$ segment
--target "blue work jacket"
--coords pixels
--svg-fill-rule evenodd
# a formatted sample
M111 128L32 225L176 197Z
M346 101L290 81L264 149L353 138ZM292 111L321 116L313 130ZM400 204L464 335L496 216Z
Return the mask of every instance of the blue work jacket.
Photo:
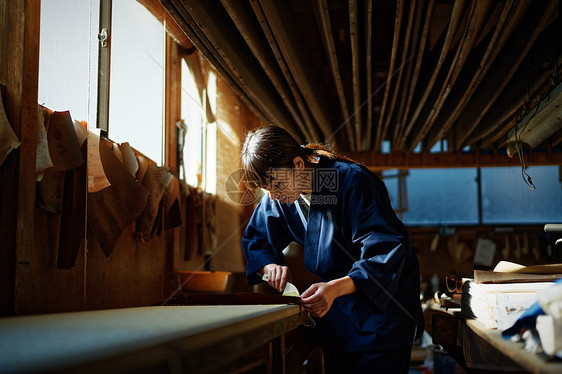
M347 352L390 349L410 346L415 338L420 337L424 327L419 295L419 262L411 246L406 228L394 213L384 183L366 168L354 163L334 161L321 156L314 172L313 192L307 220L298 203L287 204L281 203L264 195L254 211L243 236L242 245L247 263L247 281L251 285L261 282L258 272L266 265L272 263L283 265L284 259L283 250L292 240L304 246L304 264L307 270L319 276L323 282L347 276L351 277L359 291L336 298L329 312L323 318L317 318L314 332L318 345L330 350Z

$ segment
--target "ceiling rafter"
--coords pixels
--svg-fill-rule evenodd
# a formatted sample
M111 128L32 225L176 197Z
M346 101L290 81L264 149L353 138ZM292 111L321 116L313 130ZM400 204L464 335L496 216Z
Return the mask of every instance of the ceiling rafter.
M474 149L503 148L505 136L517 123L517 119L534 108L539 97L561 81L562 71L555 73L562 60L562 27L559 18L559 0L460 0L450 1L428 0L251 0L158 0L187 36L249 107L267 123L274 123L286 128L301 140L328 141L341 152L354 154L366 152L372 157L382 154L382 141L390 140L392 151L414 156L413 150L421 143L425 152L438 141L447 140L449 152L460 152L468 145ZM559 153L556 143L551 141L544 143ZM562 129L550 139L561 137Z
M413 133L413 140L408 149L414 149L416 144L424 139L431 128L431 126L439 114L466 62L474 44L484 24L490 4L487 0L477 0L471 3L471 10L467 27L461 39L459 47L458 47L444 82L438 94L438 99L432 103L432 107L430 113L420 127ZM424 146L428 149L434 144L426 141Z
M485 148L497 143L503 136L507 139L506 134L516 125L518 118L522 117L532 106L538 104L541 97L547 94L549 90L553 88L550 78L562 74L562 57L556 62L552 62L552 68L544 69L543 61L552 60L552 48L561 48L561 41L556 39L556 34L547 32L559 27L558 23L550 26L539 43L545 48L538 48L536 53L532 56L535 63L520 67L516 74L519 78L512 81L505 89L505 94L498 99L497 103L482 120L480 126L473 133L470 140L474 142L482 141L481 146ZM499 111L500 105L505 110ZM487 122L490 126L482 126ZM503 140L502 145L507 141Z
M404 129L405 122L409 114L416 89L427 43L431 21L435 4L435 0L430 0L427 8L425 20L420 42L419 49L417 54L415 66L412 78L408 89L405 88L405 94L407 94L407 100L404 109L401 110L401 118L397 121L397 125L392 142L397 147L400 143Z
M259 4L258 0L250 0L254 15L255 15L260 25L271 50L284 77L292 93L300 113L304 121L309 127L309 133L315 140L319 135L316 129L317 129L302 96L296 85L295 81L292 76L273 35L266 18Z
M361 123L362 119L361 112L361 89L359 51L359 33L358 28L359 24L358 17L358 7L357 0L349 0L349 16L350 38L352 62L352 80L354 89L353 90L353 111L352 115L354 119L354 141L356 149L361 149Z
M366 79L366 107L367 111L366 126L366 132L362 144L362 149L368 148L372 138L374 121L373 98L374 94L373 83L374 78L373 75L372 50L372 42L373 29L372 25L373 13L373 0L366 0L365 37L365 47Z
M496 27L485 52L476 71L472 76L472 79L467 88L462 88L463 92L461 98L458 102L449 103L450 113L444 121L437 124L432 132L429 136L429 143L431 144L435 142L446 134L463 111L497 56L511 35L523 15L529 4L524 2L519 2L515 5L513 1L507 1L496 24Z
M465 111L466 115L459 118L457 126L457 137L456 141L457 149L461 149L470 133L475 129L501 93L529 51L540 32L545 26L556 6L558 2L555 0L551 0L547 2L539 2L530 7L526 17L519 23L525 27L519 27L514 33L513 38L521 42L510 44L510 47L499 55L490 71L490 76L495 78L484 80L480 91L482 94L474 97L469 103Z
M385 140L386 138L389 126L394 114L396 102L401 84L405 66L411 66L410 61L413 57L415 53L413 49L410 49L410 36L412 33L414 17L417 0L412 0L409 8L407 24L402 48L402 54L399 68L397 68L397 77L392 85L394 88L392 91L392 96L387 114L384 123L380 140L381 141ZM390 80L388 84L392 83Z
M220 30L215 22L208 22L212 15L215 20L222 14L214 9L211 13L205 6L216 6L216 3L206 2L190 2L186 6L185 1L173 0L166 4L174 6L166 8L181 14L185 21L179 24L197 47L210 57L210 61L221 74L225 76L228 82L233 83L233 88L249 98L250 106L258 109L257 113L262 115L264 119L273 123L283 123L297 135L300 135L286 109L277 100L279 96L270 84L264 84L264 80L259 73L255 73L254 62L248 59L249 55L238 54L234 52L245 47L240 41L235 38L235 33L231 33L226 41L224 26ZM195 22L195 18L200 18L201 22Z
M419 72L417 65L421 55L423 54L426 32L424 35L425 29L420 33L419 31L425 7L425 0L421 0L417 3L416 10L416 17L414 22L413 31L410 33L412 41L411 53L411 58L416 58L416 62L408 62L406 76L400 88L400 101L396 110L395 127L392 136L392 143L397 142L397 134L401 131L401 126L405 113L406 102L410 99L410 83L417 80Z
M306 57L308 51L302 42L302 38L295 34L295 29L292 25L292 19L283 13L288 10L280 4L267 0L258 0L283 57L295 82L322 134L326 138L330 137L333 131L336 127L334 119L329 106L325 91L320 89L321 86L319 72L314 69L306 62L310 59Z
M383 122L385 118L390 90L393 78L397 68L395 67L401 31L402 27L401 27L405 5L405 0L398 0L398 8L396 14L394 34L390 63L388 71L388 75L385 87L382 107L378 122L374 146L374 150L380 150L383 140L383 129L384 125ZM398 67L401 71L402 66Z
M245 3L235 0L221 0L222 5L230 16L245 41L278 92L288 110L297 124L299 129L306 138L316 138L317 135L310 119L306 118L306 123L299 111L296 107L295 96L290 95L287 81L283 80L282 74L280 68L277 64L272 51L267 44L267 40L263 36L256 28L260 27L255 25L255 18L250 17L243 7Z
M425 87L424 91L404 131L401 135L400 143L398 145L397 149L404 149L409 135L421 112L425 105L448 54L453 37L460 22L463 16L463 9L465 4L465 0L456 0L452 9L451 20L448 27L443 45L436 66L433 70L432 75Z
M322 31L321 35L324 43L324 47L329 61L331 71L335 84L337 94L343 115L344 123L350 120L350 115L346 97L345 96L338 59L337 51L335 46L333 33L330 20L330 13L327 2L326 0L314 0L314 10ZM353 128L345 124L340 124L338 128L343 125L346 127L349 146L351 150L355 150L356 148L354 143Z

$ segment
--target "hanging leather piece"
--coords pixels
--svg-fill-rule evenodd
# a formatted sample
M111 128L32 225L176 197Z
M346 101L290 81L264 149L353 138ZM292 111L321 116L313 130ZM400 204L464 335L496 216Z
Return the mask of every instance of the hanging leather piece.
M139 216L146 206L149 192L131 175L111 150L112 145L108 140L100 139L99 153L105 174L111 185L99 191L88 194L88 235L96 239L105 255L109 256L113 250L118 239L125 229Z
M165 230L173 228L182 225L182 220L180 208L180 183L178 179L173 175L171 181L168 185L163 199L164 215L164 228Z
M54 171L63 171L73 169L82 165L84 161L81 152L73 121L68 110L63 112L54 112L50 115L47 136L49 152L53 165Z
M48 155L53 165L44 170L37 189L37 203L38 207L52 214L47 224L48 236L47 246L54 265L65 270L74 266L77 254L85 238L85 190L79 192L79 188L84 185L86 177L85 152L81 150L74 123L68 111L60 112L53 112L45 108L40 113L39 125L47 127L46 132Z
M149 164L145 174L142 180L142 184L149 192L146 207L139 218L136 237L142 243L147 243L153 236L158 226L158 222L160 222L159 214L161 214L160 204L165 191L172 178L172 174L163 167L159 167L153 164Z
M77 168L67 171L65 177L62 204L60 239L58 250L57 268L61 269L69 269L75 266L77 255L85 242L86 234L86 206L87 184L87 176L86 163L83 164ZM87 143L83 142L81 152L84 159L87 157Z
M45 126L45 119L49 114L49 109L39 106L38 107L37 135L36 164L36 181L41 181L43 174L44 170L45 170L53 166L53 164L49 152L47 136L47 132Z
M189 186L188 184L182 181L182 220L186 224L182 226L180 241L184 249L184 260L188 261L192 259L198 251L200 238L198 229L199 221L197 213L201 207L201 202L198 190L194 187Z

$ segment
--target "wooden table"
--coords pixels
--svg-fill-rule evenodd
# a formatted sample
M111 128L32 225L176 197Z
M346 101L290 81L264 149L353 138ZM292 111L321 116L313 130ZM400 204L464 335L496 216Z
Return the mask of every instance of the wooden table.
M0 372L72 371L97 373L102 372L192 372L203 373L216 370L235 361L243 355L265 344L273 351L271 370L275 372L284 372L284 335L307 321L308 317L301 305L276 304L272 305L208 305L186 306L159 306L6 318L0 319Z
M501 331L487 328L478 320L465 318L456 313L441 313L432 315L433 342L440 345L462 366L470 372L470 369L481 370L493 370L497 372L526 372L546 374L562 373L562 363L558 361L548 361L543 357L524 350L523 343L503 339Z

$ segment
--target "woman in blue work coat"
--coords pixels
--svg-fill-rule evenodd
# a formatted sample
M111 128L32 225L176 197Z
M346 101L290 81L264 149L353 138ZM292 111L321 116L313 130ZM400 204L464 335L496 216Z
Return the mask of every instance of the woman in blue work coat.
M392 209L386 188L381 180L364 167L317 144L302 146L284 129L274 126L267 126L248 133L241 154L246 183L253 187L260 187L266 192L254 211L243 236L242 245L247 263L247 280L250 285L260 283L263 274L267 274L269 284L281 292L290 278L290 271L284 264L283 250L292 240L304 246L304 264L306 269L319 276L321 280L303 292L301 298L304 308L314 316L316 321L314 332L317 344L323 348L326 373L402 373L407 373L413 340L421 335L424 325L419 296L419 263L410 243L407 231Z

